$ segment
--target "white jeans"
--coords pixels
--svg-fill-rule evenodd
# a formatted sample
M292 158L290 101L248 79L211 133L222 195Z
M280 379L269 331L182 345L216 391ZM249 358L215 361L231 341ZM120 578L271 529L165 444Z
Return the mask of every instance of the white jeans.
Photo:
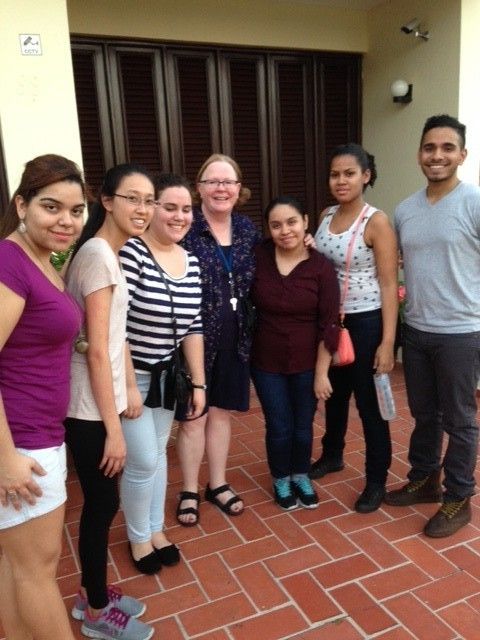
M6 507L0 506L0 529L4 529L18 525L53 511L65 502L67 497L65 483L67 474L66 459L66 447L64 443L60 446L34 450L29 450L22 448L17 448L17 452L37 460L47 473L43 476L33 473L33 478L42 490L42 496L36 498L35 505L29 505L25 500L21 500L21 508L18 512L10 503Z
M167 465L166 448L175 412L160 408L154 409L144 406L142 414L138 419L122 419L122 426L127 448L127 455L120 486L121 501L126 521L128 539L135 544L149 541L154 533L163 530L166 488L167 484ZM137 373L137 384L144 400L147 394L150 382L150 373ZM165 371L160 382L164 387Z

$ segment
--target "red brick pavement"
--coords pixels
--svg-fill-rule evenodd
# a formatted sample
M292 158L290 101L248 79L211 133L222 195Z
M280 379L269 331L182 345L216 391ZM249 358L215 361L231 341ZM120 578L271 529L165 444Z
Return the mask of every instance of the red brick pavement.
M345 456L345 469L316 482L321 501L319 509L282 512L272 503L270 479L265 461L263 416L254 396L250 412L233 416L233 442L228 464L230 481L246 502L245 514L230 519L210 504L202 501L200 526L189 528L180 527L175 520L176 495L180 488L180 472L174 446L175 428L169 445L168 536L179 545L184 560L177 567L165 568L153 578L137 574L129 561L122 513L117 516L111 534L109 577L130 594L144 599L148 607L144 619L156 627L155 638L170 640L198 639L208 640L352 640L374 638L385 640L480 640L480 496L473 497L473 522L452 537L438 540L427 539L420 530L437 508L434 504L399 509L385 506L373 514L361 515L351 510L363 482L364 446L358 416L353 404ZM62 557L59 566L59 583L68 607L71 603L79 583L78 560L76 552L81 495L74 473L69 474L69 495ZM407 406L401 366L391 376L399 415L391 424L395 456L388 482L393 486L402 483L407 470L406 453L412 423ZM323 419L321 411L316 415L314 455L319 453ZM207 480L205 464L200 475L202 488ZM73 622L76 636L80 639L79 623Z

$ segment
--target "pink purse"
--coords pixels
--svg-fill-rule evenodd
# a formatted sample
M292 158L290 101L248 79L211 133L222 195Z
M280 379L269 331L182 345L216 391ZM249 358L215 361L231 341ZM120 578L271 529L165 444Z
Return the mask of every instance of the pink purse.
M346 271L340 304L339 321L339 338L337 350L332 357L332 366L344 366L352 364L355 359L355 355L354 348L349 331L344 325L344 305L348 284L348 278L354 242L360 225L364 218L369 205L366 205L359 216L354 229L347 249L346 264Z
M355 354L353 344L348 329L343 326L343 321L341 320L337 350L332 357L332 366L345 366L353 363L355 359Z

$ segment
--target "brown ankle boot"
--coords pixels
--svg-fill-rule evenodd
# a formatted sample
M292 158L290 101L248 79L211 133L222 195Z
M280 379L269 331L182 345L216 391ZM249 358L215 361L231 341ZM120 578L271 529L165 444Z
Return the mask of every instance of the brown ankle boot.
M424 528L425 535L435 538L448 537L470 522L472 514L471 513L470 498L465 498L458 501L452 501L444 502L439 510L428 522Z
M399 489L387 492L384 499L385 503L392 506L407 506L420 503L442 502L442 491L440 483L440 469L421 480L416 480L410 481L405 485Z

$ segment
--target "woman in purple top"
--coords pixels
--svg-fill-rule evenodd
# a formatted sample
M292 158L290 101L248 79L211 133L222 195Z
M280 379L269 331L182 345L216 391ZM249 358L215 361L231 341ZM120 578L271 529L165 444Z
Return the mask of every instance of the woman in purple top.
M328 374L331 355L337 347L338 331L336 327L339 305L339 289L334 268L329 260L304 245L309 220L299 202L289 196L275 198L267 207L265 215L272 239L264 242L256 251L256 271L252 289L252 296L258 315L252 350L252 376L265 417L267 458L272 477L275 502L284 510L294 509L298 504L306 508L318 507L318 497L308 477L313 435L313 420L318 401L326 400L332 392Z
M70 390L70 361L73 343L81 325L81 310L66 290L63 281L50 262L51 252L67 250L81 231L85 204L85 187L79 168L71 161L57 155L45 155L28 162L20 183L0 224L0 293L0 542L3 553L0 563L0 613L6 637L30 640L74 639L56 579L56 569L61 550L61 537L66 497L65 484L66 468L63 421L67 412Z

